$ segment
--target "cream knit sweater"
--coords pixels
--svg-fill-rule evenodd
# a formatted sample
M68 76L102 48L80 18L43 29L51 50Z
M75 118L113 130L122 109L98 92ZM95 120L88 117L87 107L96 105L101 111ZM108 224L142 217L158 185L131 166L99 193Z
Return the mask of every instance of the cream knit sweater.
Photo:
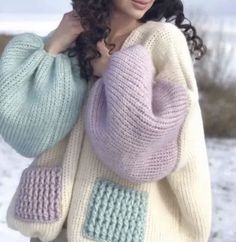
M170 23L149 21L134 30L127 38L119 51L112 55L107 72L92 85L90 84L86 101L76 124L68 135L54 146L35 158L32 164L24 170L20 183L8 209L7 220L9 226L30 237L37 237L44 242L54 240L62 230L66 231L69 242L86 242L93 241L116 242L207 242L210 234L212 213L212 202L209 167L197 85L194 74L192 62L185 37L177 27Z

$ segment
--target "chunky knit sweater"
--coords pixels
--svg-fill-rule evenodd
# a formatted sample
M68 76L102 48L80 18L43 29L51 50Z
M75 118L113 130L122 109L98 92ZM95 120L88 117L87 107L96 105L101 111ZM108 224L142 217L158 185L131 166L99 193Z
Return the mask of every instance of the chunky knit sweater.
M44 44L50 36L52 32L49 35L43 38L32 33L24 33L15 37L9 42L4 50L0 60L0 133L6 142L11 146L20 154L26 157L34 157L56 144L60 140L65 137L77 121L81 108L85 92L87 88L87 84L85 80L80 78L79 69L75 58L70 58L66 55L62 53L57 55L50 54L44 50Z
M194 74L192 62L186 39L181 31L171 23L149 21L133 30L125 41L120 50L112 54L105 73L94 83L90 82L82 110L75 125L67 135L35 158L30 166L23 171L19 185L13 197L7 212L7 222L9 227L19 231L26 236L39 238L43 242L50 242L65 232L69 242L86 242L90 241L121 242L207 242L210 234L212 210L212 205L209 167L201 111L199 104L198 88ZM21 49L28 49L24 45Z

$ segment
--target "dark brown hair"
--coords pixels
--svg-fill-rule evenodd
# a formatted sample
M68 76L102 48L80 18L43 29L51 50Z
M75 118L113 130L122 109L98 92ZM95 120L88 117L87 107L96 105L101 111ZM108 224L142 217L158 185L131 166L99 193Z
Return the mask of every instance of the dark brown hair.
M75 45L69 48L68 54L70 57L77 56L80 68L80 72L81 78L85 78L88 82L92 78L94 78L92 65L90 63L92 59L97 58L101 56L97 48L97 42L103 39L105 41L111 30L106 24L110 16L110 10L112 1L104 0L72 0L71 5L80 17L81 24L85 31L80 34L75 41ZM184 34L188 43L190 53L193 54L196 60L200 60L203 55L205 55L207 48L203 43L202 39L196 34L196 30L189 20L185 17L183 4L181 0L156 0L151 7L139 21L143 23L150 20L155 21L159 21L163 19L167 22L173 22ZM114 47L110 51L115 47L115 44L109 44ZM187 24L183 22L187 20Z

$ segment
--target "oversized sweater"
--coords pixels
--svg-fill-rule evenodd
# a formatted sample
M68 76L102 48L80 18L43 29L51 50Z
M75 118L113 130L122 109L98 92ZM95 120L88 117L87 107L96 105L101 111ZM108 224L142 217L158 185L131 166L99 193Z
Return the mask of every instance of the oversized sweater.
M212 213L212 200L209 168L201 110L199 104L198 90L191 58L186 39L181 31L171 23L148 21L131 32L119 51L112 54L105 72L95 83L90 82L82 110L75 125L65 137L35 158L30 166L23 171L20 182L7 211L7 222L9 227L16 230L29 237L37 237L44 242L52 241L64 230L69 242L87 242L91 241L120 242L207 242L210 234Z
M0 133L5 141L20 154L26 157L35 157L64 138L75 124L78 118L87 88L87 83L84 79L80 78L80 71L75 58L69 58L64 52L56 55L50 54L44 49L44 45L53 32L52 30L48 36L42 37L32 33L26 33L20 34L9 41L2 54L0 62Z

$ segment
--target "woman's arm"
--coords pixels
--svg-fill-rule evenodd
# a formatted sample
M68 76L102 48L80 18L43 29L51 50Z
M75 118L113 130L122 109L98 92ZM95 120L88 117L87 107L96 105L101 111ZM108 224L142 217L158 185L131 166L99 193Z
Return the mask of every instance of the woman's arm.
M171 47L172 43L179 45L174 40L179 37L184 42L183 34L171 28L165 33L172 42L162 41L165 46L165 50L158 38L156 40L159 46L154 46L152 54L156 56L161 55L158 64L154 67L150 53L141 45L132 46L124 50L114 53L111 58L106 72L93 86L89 95L86 110L86 128L95 152L100 160L110 169L122 177L134 182L147 182L161 179L177 169L179 152L178 147L180 132L191 106L191 102L195 99L193 90L185 78L185 73L191 72L193 69L181 69L181 57L175 49ZM187 45L180 44L178 51L184 55L189 55ZM178 59L170 59L169 56L174 56ZM155 69L159 69L156 75ZM172 72L177 72L173 75L172 76ZM161 46L161 52L158 51ZM178 65L174 71L175 65ZM191 63L187 63L189 67Z
M9 41L2 54L0 61L0 133L5 141L19 153L26 157L35 157L65 137L77 121L87 84L85 80L81 79L79 73L79 67L66 55L62 53L54 54L49 53L44 49L47 38L47 36L43 38L33 33L24 33L16 36Z

